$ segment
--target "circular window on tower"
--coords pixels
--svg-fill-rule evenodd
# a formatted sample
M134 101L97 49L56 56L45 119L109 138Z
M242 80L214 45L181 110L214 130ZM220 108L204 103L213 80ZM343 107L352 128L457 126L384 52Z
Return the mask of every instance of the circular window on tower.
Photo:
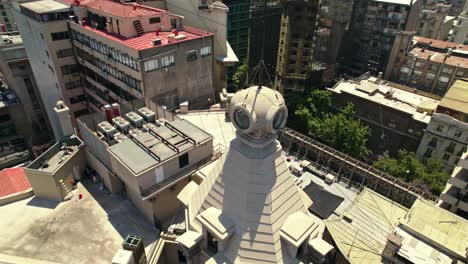
M276 113L273 120L273 129L277 130L283 128L286 122L287 117L287 113L285 108L280 108Z
M238 127L243 130L245 130L249 128L250 126L250 120L249 113L246 109L242 108L239 108L234 111L234 121L237 127Z

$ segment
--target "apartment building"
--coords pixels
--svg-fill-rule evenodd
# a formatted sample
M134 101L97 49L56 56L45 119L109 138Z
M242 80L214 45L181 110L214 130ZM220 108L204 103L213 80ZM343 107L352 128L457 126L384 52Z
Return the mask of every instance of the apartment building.
M376 76L379 72L385 72L391 49L394 42L395 36L399 31L416 31L417 27L417 20L422 9L423 1L419 1L407 0L403 1L381 0L357 1L354 6L351 23L346 42L349 44L344 47L342 53L343 59L343 71L358 76L369 71Z
M319 6L319 1L282 1L284 7L281 21L281 25L275 83L275 88L283 93L286 91L303 91L309 82L310 72L317 68L312 58L315 48L315 33L318 28Z
M67 20L70 14L70 6L50 0L20 4L20 11L15 14L15 19L22 37L24 47L36 80L37 87L53 131L57 141L63 137L60 133L60 126L53 109L57 101L62 100L71 108L73 123L75 118L88 113L88 107L80 77L80 68L75 59Z
M387 151L391 156L395 156L401 149L405 149L409 151L416 152L417 149L425 130L431 119L431 116L439 102L439 98L430 94L421 93L415 89L386 81L367 74L355 79L339 81L333 88L327 89L332 92L333 106L338 110L342 109L352 102L355 107L355 117L359 119L372 130L368 139L368 147L375 154L381 154Z
M284 9L281 24L281 31L276 73L275 88L281 91L294 91L301 92L308 88L326 83L335 77L339 60L339 51L342 45L346 30L351 19L351 11L353 7L353 1L348 0L344 1L331 0L321 2L319 6L317 2L311 1L296 2L294 1L283 1ZM302 8L302 4L307 8ZM306 24L307 28L303 29Z
M208 1L192 0L188 5L186 0L167 0L166 2L167 10L172 13L178 14L184 17L184 24L210 32L214 32L214 41L213 54L215 58L214 69L214 79L216 94L220 93L222 89L227 87L227 73L230 67L235 65L239 61L229 43L227 33L227 22L229 11L229 9L226 5L219 1ZM144 1L144 4L148 4L153 2Z
M468 45L468 11L465 11L458 15L453 24L453 25L449 34L448 41L465 45Z
M457 16L463 12L468 10L468 1L464 0L448 0L447 3L451 5L451 8L449 14L451 16Z
M71 108L73 120L90 111L98 111L105 104L117 102L125 103L141 97L157 102L170 108L177 107L179 103L187 101L191 108L205 108L215 101L213 86L213 34L208 32L184 26L180 17L163 10L132 3L125 3L106 0L95 0L82 3L78 1L65 0L61 1L44 0L20 5L21 11L18 15L20 30L28 43L26 47L40 89L50 109L60 98ZM55 118L49 109L49 117L53 126L57 127Z
M465 151L462 155L457 165L454 169L449 180L448 181L446 187L440 196L438 205L443 208L448 210L467 219L468 219L468 151Z
M451 172L458 163L462 155L466 150L468 142L468 107L468 81L464 79L459 79L454 84L442 99L431 119L429 123L416 153L421 158L434 158L442 161L445 166L447 171Z
M384 77L386 79L427 92L437 95L443 96L456 80L468 77L468 46L454 43L414 36L410 33L406 32L402 32L398 34L393 47Z
M101 111L79 118L78 123L81 133L81 137L86 147L88 165L95 170L102 183L109 191L126 195L129 199L142 213L150 221L161 227L167 223L182 205L177 201L176 197L179 192L190 180L194 172L217 158L218 152L214 149L212 136L191 123L176 116L172 113L152 103L148 106L141 100L136 100L131 103L121 105L113 104L114 110L106 106L106 111Z
M44 107L42 99L37 88L36 82L23 45L23 41L18 32L12 32L14 31L0 34L0 70L3 80L10 90L12 90L21 103L21 107L15 110L21 112L21 119L24 124L19 132L24 138L27 145L33 152L34 156L38 156L44 150L49 146L49 142L53 137Z
M439 3L435 1L430 0L425 2L423 9L419 14L418 22L416 30L416 35L419 36L434 39L445 40L445 33L444 28L445 18L446 18L451 6L448 4Z

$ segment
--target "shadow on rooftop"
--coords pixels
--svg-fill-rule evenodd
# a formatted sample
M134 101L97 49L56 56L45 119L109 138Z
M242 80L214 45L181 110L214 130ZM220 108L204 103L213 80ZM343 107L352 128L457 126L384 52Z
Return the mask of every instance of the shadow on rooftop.
M60 203L60 201L49 200L45 199L39 198L36 196L34 196L32 200L30 200L27 204L28 206L43 207L41 208L55 209Z
M107 214L108 220L122 237L122 243L129 233L131 234L142 237L145 247L154 242L158 237L160 232L151 222L147 220L129 200L120 195L112 194L105 189L101 189L99 184L96 184L89 180L81 181L81 183L103 209Z

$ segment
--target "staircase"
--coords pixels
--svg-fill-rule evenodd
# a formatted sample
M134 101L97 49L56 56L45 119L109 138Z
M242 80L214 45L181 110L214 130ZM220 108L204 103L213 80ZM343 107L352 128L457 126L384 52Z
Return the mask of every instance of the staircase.
M63 179L60 179L59 182L61 186L65 192L65 199L73 197L73 193L71 191L65 183Z
M133 24L136 30L137 34L142 35L140 34L144 34L144 31L141 24L140 20L135 20L137 21L133 21Z

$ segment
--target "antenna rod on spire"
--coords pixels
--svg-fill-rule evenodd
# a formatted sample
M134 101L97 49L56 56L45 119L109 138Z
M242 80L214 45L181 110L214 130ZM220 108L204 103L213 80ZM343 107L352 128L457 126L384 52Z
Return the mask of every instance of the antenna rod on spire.
M261 51L261 55L259 63L260 68L259 77L259 83L258 88L261 89L263 84L263 70L265 70L266 70L266 66L265 69L264 68L264 55L265 35L265 19L266 15L267 1L269 0L264 0L263 3L262 19L261 22L263 24L262 27L262 34Z

